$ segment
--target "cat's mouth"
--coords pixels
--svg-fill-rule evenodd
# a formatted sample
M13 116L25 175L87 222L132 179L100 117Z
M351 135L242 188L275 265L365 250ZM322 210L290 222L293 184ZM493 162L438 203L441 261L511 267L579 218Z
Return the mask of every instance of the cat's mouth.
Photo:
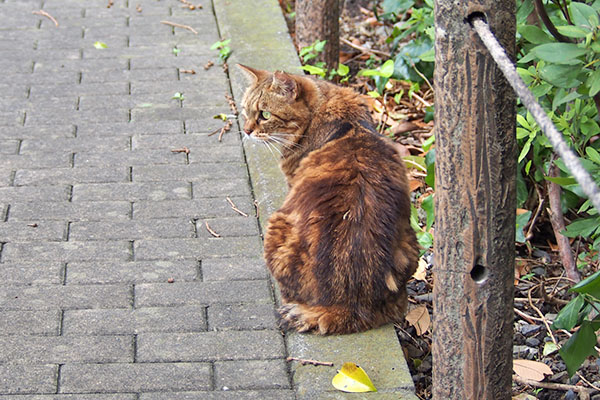
M248 136L251 138L258 141L269 141L270 137L271 136L267 133L263 132L253 132Z

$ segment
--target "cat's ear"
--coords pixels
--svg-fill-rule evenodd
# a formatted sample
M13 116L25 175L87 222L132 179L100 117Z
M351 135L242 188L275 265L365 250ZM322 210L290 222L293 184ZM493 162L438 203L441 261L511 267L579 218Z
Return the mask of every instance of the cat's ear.
M254 84L261 80L269 74L269 72L252 68L241 64L237 64L237 65L248 79L248 81L252 84Z
M278 71L273 74L273 81L271 87L272 90L292 101L298 98L299 92L299 85L293 77L286 73L281 71Z

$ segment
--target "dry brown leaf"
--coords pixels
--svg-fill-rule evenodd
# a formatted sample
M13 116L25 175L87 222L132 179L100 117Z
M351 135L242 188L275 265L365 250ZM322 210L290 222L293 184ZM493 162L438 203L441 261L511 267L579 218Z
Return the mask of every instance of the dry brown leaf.
M409 180L409 186L410 192L413 192L423 186L423 181L418 179L414 179L412 178L410 179Z
M545 378L545 375L549 375L553 374L553 373L549 366L541 362L531 360L517 359L513 361L513 371L522 378L539 382Z
M421 336L430 329L431 325L431 321L427 307L423 305L419 305L411 310L405 317L406 320L410 325L415 327L417 335Z
M418 280L424 281L426 280L427 266L427 262L421 258L419 260L417 269L413 275L413 279L414 278Z

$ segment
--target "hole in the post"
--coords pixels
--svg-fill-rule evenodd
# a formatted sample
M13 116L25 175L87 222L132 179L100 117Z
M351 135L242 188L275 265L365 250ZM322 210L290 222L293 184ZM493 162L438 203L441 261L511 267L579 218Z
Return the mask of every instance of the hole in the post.
M485 282L488 276L488 272L487 268L479 264L476 264L472 269L470 273L472 279L477 283L481 283Z
M474 20L476 19L480 19L487 23L487 19L484 13L479 11L475 11L468 15L466 19L465 18L465 23L470 23L468 24L472 25Z

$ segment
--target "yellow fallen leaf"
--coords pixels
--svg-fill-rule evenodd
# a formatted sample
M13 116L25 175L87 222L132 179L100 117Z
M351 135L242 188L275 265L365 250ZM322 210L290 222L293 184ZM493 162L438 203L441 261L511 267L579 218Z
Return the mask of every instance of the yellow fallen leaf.
M427 263L423 258L419 259L418 266L414 274L413 273L413 278L418 279L416 280L425 281L426 279L427 268Z
M338 390L346 392L369 392L371 391L376 392L377 390L364 370L356 364L351 362L346 362L334 377L332 380L332 385Z
M420 305L411 310L405 317L406 321L411 325L415 327L417 335L421 336L423 334L429 330L431 325L431 320L426 306Z
M513 371L522 378L532 380L539 382L545 378L545 375L549 375L553 374L553 373L549 366L541 362L531 360L517 359L513 361Z

